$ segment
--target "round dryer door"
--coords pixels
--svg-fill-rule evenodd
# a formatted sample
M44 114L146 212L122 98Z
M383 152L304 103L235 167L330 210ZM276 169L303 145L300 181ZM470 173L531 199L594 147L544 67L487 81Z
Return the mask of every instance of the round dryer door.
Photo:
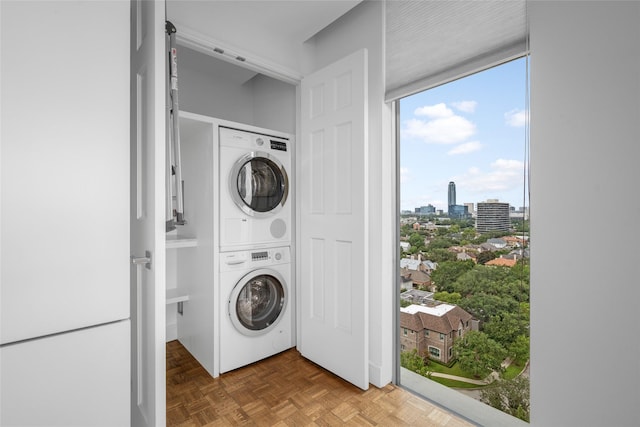
M288 193L288 176L282 164L274 157L267 153L261 152L252 152L242 157L232 168L230 179L230 190L232 198L238 207L250 216L267 216L278 211L284 206Z
M275 327L284 312L287 294L284 282L280 274L272 270L264 269L254 271L243 277L233 289L228 304L229 315L232 323L237 330L243 334L253 336L264 334Z

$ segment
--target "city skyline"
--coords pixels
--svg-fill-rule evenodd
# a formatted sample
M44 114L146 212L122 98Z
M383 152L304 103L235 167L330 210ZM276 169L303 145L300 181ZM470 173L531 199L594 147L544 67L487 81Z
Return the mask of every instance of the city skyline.
M484 202L489 199L497 199L517 208L528 205L525 182L525 152L526 94L526 60L518 59L483 72L404 98L400 102L400 154L401 210L413 210L418 207L431 205L447 213L449 182L456 182L456 204Z

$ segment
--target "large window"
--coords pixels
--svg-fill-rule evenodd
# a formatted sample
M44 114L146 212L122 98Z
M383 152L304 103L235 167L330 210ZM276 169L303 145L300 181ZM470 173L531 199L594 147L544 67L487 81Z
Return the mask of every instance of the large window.
M440 349L432 346L430 346L428 347L429 355L432 357L439 360L440 358Z
M529 327L529 239L528 166L528 59L521 58L436 88L399 100L400 154L400 249L404 292L425 292L418 308L400 307L400 328L418 314L424 326L438 324L438 340L448 343L445 355L447 365L440 365L441 350L428 345L427 371L456 375L454 381L430 374L425 376L424 382L440 382L443 386L464 389L479 379L499 378L490 385L473 387L474 391L465 391L466 395L489 404L524 420L528 420ZM509 402L505 391L501 398L494 397L515 384L522 388L522 402ZM518 410L500 406L505 402Z

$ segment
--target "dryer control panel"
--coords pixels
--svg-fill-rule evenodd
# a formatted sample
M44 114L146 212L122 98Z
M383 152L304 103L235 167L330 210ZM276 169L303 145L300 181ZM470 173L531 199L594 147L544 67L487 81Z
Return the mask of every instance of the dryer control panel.
M286 134L278 135L274 135L231 128L220 126L219 130L220 134L220 145L228 147L249 149L252 150L259 149L267 151L272 150L279 152L287 152L290 139Z

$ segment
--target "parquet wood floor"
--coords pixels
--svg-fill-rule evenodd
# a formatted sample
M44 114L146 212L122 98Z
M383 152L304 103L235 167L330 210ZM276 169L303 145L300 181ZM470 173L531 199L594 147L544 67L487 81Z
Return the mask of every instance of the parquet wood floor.
M190 426L335 426L346 425L369 426L431 426L464 427L472 425L392 384L379 389L372 386L368 391L363 391L302 357L297 350L291 349L267 359L222 375L214 380L206 371L178 341L167 342L167 426Z

